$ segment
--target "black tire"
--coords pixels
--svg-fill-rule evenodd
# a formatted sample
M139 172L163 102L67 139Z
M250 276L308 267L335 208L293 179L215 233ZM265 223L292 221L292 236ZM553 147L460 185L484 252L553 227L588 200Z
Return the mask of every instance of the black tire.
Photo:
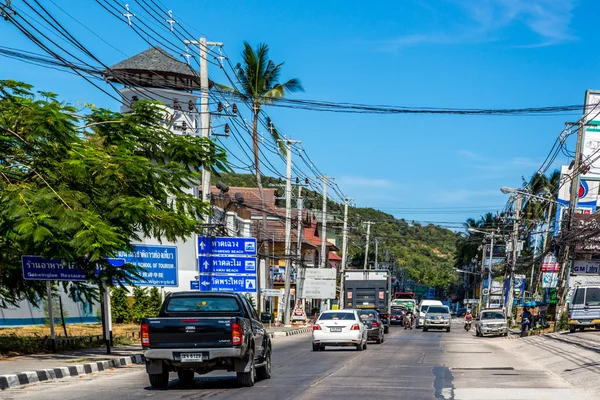
M576 327L574 326L569 326L569 329L570 333L575 333L576 331Z
M163 369L163 372L158 374L148 374L149 380L152 387L152 388L159 389L165 389L168 387L169 379L169 372L167 369Z
M385 327L384 330L384 334L389 334L389 327Z
M504 337L507 337L508 335L507 331L506 333L503 334Z
M359 344L356 345L356 350L358 351L362 351L364 349L364 345L363 345L359 343Z
M428 328L427 327L423 327L423 332L427 332L428 330Z
M446 332L450 332L451 330L451 329L449 326L446 330Z
M269 348L266 353L264 363L265 361L265 365L260 367L256 369L256 372L258 379L262 380L271 378L272 367L271 360L271 349Z
M178 378L181 384L185 386L189 386L193 384L194 380L194 376L195 374L193 370L182 369L178 369L177 372Z
M376 344L381 344L382 342L382 341L381 337L379 337L375 340Z
M321 349L320 345L316 344L313 343L312 348L313 351L319 351Z
M237 372L237 381L240 386L246 387L250 387L254 386L256 375L254 356L254 353L251 349L249 352L249 360L251 360L251 367L249 372Z
M366 350L367 348L367 341L365 341L363 345L363 350Z
M481 337L483 335L478 331L480 330L476 330L476 335L477 337Z

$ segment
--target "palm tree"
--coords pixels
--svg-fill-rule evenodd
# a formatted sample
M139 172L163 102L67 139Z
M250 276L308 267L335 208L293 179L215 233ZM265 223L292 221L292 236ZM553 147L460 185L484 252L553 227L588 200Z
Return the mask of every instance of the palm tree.
M238 64L233 68L241 87L232 88L220 85L222 89L227 91L251 105L252 119L252 141L256 181L263 209L263 227L266 231L266 208L260 170L258 124L262 107L284 97L288 93L303 91L303 87L298 79L291 79L283 83L278 82L284 63L276 64L269 58L269 49L267 44L258 44L254 50L248 42L244 42L244 49L242 53L243 62ZM285 148L281 140L279 132L274 127L269 118L267 121L269 133L278 144L281 152L285 154Z

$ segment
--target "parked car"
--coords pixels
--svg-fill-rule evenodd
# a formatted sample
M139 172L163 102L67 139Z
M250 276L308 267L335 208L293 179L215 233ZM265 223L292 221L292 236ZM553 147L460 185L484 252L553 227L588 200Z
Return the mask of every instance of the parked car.
M568 322L570 332L575 332L578 328L582 330L586 327L593 327L600 328L600 286L582 286L575 288L568 310Z
M442 302L438 300L430 300L424 299L426 300L421 300L417 307L415 314L416 328L421 328L423 325L424 319L427 312L428 307L432 305L436 305L443 306Z
M359 316L356 310L350 309L343 310L332 310L321 313L313 326L312 337L312 347L313 351L324 350L326 346L354 346L359 351L367 349L367 329L371 323L365 323Z
M507 336L508 334L508 322L504 313L504 311L496 309L487 309L482 311L479 317L476 321L476 336L484 336L487 334L495 334Z
M449 309L447 306L439 305L432 305L429 306L424 318L423 327L423 331L426 332L430 329L444 329L449 333L451 329L451 317Z
M398 324L402 325L405 312L404 309L400 308L392 308L391 311L390 322L393 326L393 324Z
M253 386L256 378L269 379L271 375L271 340L252 305L244 296L234 293L199 292L174 292L167 296L157 318L144 318L141 322L141 341L146 361L146 369L151 386L155 388L167 388L169 381L169 371L176 371L181 383L186 384L193 382L195 373L205 374L218 369L237 373L237 382L243 386Z
M367 332L367 336L369 340L375 340L378 345L384 342L384 326L377 311L373 309L359 309L357 311L361 319L366 323L368 323Z

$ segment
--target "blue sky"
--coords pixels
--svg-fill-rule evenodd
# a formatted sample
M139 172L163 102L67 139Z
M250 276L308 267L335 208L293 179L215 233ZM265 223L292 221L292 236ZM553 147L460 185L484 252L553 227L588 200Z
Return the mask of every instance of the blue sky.
M418 0L369 2L355 1L321 1L281 2L161 0L166 9L172 9L174 18L199 37L202 33L210 40L223 42L225 54L237 63L244 39L253 44L264 42L270 45L272 60L285 63L282 79L298 77L306 92L291 97L356 103L432 107L474 108L507 108L582 104L585 90L598 88L600 54L596 49L598 41L593 18L600 12L600 3L593 1L555 0ZM529 177L539 168L566 121L576 120L580 115L520 117L401 115L357 115L271 108L266 111L285 135L299 140L318 168L334 179L345 194L356 199L356 205L378 208L408 220L456 223L503 207L507 197L498 190L502 186L521 186L521 176ZM78 21L73 20L49 1L44 3L63 25L109 66L149 48L128 26L91 1L53 0ZM76 76L0 58L0 76L33 83L38 89L58 92L63 99L116 108L118 103ZM39 52L17 29L4 21L0 22L0 35L10 47ZM13 2L25 18L35 17L31 10L18 0ZM148 16L135 0L130 2L131 11L148 20ZM211 65L211 79L226 82L218 67ZM272 162L284 174L284 165L274 156ZM239 155L231 138L224 143ZM567 160L561 155L555 165ZM161 33L169 36L166 24Z

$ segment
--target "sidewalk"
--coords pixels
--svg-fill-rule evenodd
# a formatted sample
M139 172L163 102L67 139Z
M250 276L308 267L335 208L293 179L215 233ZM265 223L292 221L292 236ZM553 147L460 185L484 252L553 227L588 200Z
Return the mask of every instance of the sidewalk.
M573 333L563 332L531 336L517 340L513 340L499 344L521 357L523 357L548 370L576 387L596 393L600 392L600 331L586 331Z

